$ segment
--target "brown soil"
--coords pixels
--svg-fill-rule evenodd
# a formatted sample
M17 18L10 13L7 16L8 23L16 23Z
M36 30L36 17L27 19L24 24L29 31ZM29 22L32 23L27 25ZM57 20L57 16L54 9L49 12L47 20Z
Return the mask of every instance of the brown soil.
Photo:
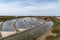
M51 31L52 30L48 30L48 31L38 38L36 39L39 40L45 40L46 37L50 35L53 35Z

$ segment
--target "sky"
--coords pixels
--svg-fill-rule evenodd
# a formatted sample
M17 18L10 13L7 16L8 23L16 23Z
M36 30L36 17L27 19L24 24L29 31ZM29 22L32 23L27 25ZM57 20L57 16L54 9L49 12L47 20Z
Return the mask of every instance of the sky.
M0 0L0 15L2 15L7 16L5 15L10 16L60 16L60 0Z

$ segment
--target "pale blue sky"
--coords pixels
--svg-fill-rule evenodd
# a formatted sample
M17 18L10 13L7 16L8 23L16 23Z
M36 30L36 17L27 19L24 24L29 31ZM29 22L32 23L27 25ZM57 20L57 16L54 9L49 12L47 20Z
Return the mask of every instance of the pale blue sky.
M60 0L0 0L0 15L7 15L20 16L30 16L28 15L33 16L60 16Z

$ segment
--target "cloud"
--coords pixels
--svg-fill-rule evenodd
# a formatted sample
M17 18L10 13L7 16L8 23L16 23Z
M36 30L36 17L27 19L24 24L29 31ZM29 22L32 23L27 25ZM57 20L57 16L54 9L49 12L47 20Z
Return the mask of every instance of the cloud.
M60 13L59 9L60 11L60 4L59 0L48 0L50 1L46 0L45 1L43 0L32 0L34 1L30 0L18 0L16 3L16 0L15 1L13 0L14 1L11 0L10 2L6 0L5 1L3 0L0 4L0 15L9 15L22 16L26 16L30 15L37 16L48 16L49 15L50 16L57 15L55 16L60 15L59 13ZM6 3L6 1L7 1L7 2Z

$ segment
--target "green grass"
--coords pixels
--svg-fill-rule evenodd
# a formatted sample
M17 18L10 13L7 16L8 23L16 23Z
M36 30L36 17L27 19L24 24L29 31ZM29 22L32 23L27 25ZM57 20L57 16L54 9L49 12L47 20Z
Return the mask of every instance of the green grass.
M33 35L28 35L30 36L23 37L23 39L21 40L36 40Z

